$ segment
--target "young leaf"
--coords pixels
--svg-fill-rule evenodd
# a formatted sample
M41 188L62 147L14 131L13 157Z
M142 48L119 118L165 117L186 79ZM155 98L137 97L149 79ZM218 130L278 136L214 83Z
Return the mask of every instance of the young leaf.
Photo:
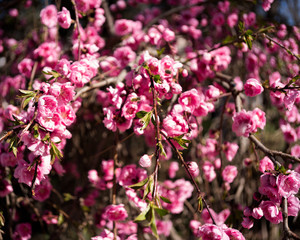
M160 151L161 155L164 155L162 156L167 157L166 153L161 142L158 143L158 144Z
M155 75L153 77L154 82L157 83L161 84L161 79L159 74Z
M33 134L34 138L38 138L39 136L39 130L38 132L39 127L38 124L35 124L33 128Z
M149 112L144 111L140 111L136 113L136 117L138 118L142 118Z
M155 215L154 208L152 205L151 210L152 215L151 218L150 223L150 227L154 235L158 240L159 237L158 236L156 223L155 219Z
M201 195L198 199L198 209L197 210L201 213L203 210L203 203Z
M161 208L160 208L156 206L154 206L155 211L161 216L159 217L162 217L168 214L170 212L168 210Z
M160 196L160 198L163 202L171 204L172 202L171 203L170 199L166 198L167 197Z
M177 137L173 137L173 138L182 148L186 149L188 148L187 144L188 144L192 141L185 139L183 139L183 136L185 135L181 135Z
M139 214L134 220L135 222L139 221L143 221L146 220L146 216L148 212L150 209L150 204L149 204L146 209Z
M145 179L135 184L128 186L129 187L135 189L139 189L143 187L148 181L148 178Z
M151 119L152 115L153 112L152 111L148 112L147 113L147 114L139 120L143 123L143 127L140 129L142 130L146 128L148 126Z

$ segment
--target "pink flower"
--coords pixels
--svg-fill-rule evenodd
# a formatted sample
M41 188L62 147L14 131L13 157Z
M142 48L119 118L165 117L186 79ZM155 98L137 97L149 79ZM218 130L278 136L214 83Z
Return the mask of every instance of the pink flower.
M204 172L204 175L207 181L212 182L216 177L216 173L214 167L215 166L211 163L207 161L205 161L202 167L202 171Z
M129 63L134 61L136 57L136 54L130 47L126 46L122 46L124 47L120 47L115 50L113 56L120 62L120 66L122 67L126 67Z
M299 190L300 186L300 174L296 172L292 171L293 172L288 173L288 175L279 174L279 175L276 182L278 187L278 193L282 196L286 198L287 198L293 194L297 194Z
M33 63L32 59L28 58L24 58L18 65L18 69L20 73L22 73L25 77L30 78L33 65L34 65L34 61Z
M272 223L277 224L281 222L282 222L282 214L279 210L279 208L276 204L271 201L264 201L259 205L263 211L265 218Z
M264 89L263 88L259 81L253 78L249 78L251 79L248 79L244 85L245 94L248 96L253 97L262 93Z
M151 154L150 156L146 154L145 154L140 158L139 163L139 165L142 167L146 168L150 167L152 162L151 158Z
M166 131L170 137L179 136L188 132L188 125L186 121L183 117L182 115L176 114L172 115L168 115L163 121L163 127Z
M261 208L259 207L255 207L257 208L253 208L252 213L252 217L256 219L260 219L263 215L263 212Z
M247 111L243 109L243 110L237 113L233 116L233 120L232 129L236 134L237 136L241 136L248 137L250 133L256 132L255 131L256 125L254 121L252 112L251 111Z
M223 230L225 231L224 232L228 235L230 240L245 240L245 238L242 234L241 232L236 229L231 228L227 228Z
M197 90L193 88L193 89L190 90L182 93L178 100L179 104L180 103L184 110L185 111L192 113L200 104L201 100L201 98Z
M230 211L231 210L227 209L222 210L218 215L213 209L209 209L211 214L213 217L216 223L216 225L221 226L223 225L229 216L230 215ZM201 216L205 223L213 223L213 222L207 209L204 209Z
M115 31L116 35L121 36L127 35L128 34L132 32L133 30L133 21L125 19L119 19L115 21Z
M198 176L199 174L199 168L197 163L193 161L191 162L189 162L187 163L189 170L194 177Z
M272 4L274 0L263 0L262 7L264 10L265 11L269 11L271 7L271 3Z
M225 182L232 183L235 178L236 177L238 172L237 171L237 167L232 165L227 165L229 166L226 166L222 172L222 177Z
M169 167L168 173L170 178L174 178L176 174L176 173L179 169L179 165L178 162L171 162L170 166Z
M300 202L299 198L294 196L295 195L291 195L287 200L288 202L288 216L295 216L295 218L298 214L300 210Z
M40 14L41 22L49 28L55 27L57 23L57 10L55 5L48 5L48 6L41 10Z
M248 217L244 217L242 222L241 225L245 228L249 229L252 228L254 223L252 219Z
M300 157L300 145L294 145L291 149L291 155L298 157Z
M235 143L226 142L224 145L224 150L223 150L227 159L227 160L231 162L235 156L239 148L239 146Z
M61 27L67 29L69 28L72 22L71 15L70 17L70 12L64 7L63 6L62 11L58 12L57 16L58 18L58 22Z
M96 236L91 238L91 240L114 240L114 233L113 233L106 229L104 229L104 231L99 235L101 236ZM120 237L116 236L116 240L120 240Z
M298 90L290 89L292 90L288 90L286 95L284 97L284 104L287 110L290 111L291 111L293 106L295 102L295 101L299 95L299 91Z
M257 129L257 128L264 129L266 122L265 112L258 108L256 108L252 111L253 115L253 120L255 124L255 130L254 130L256 133Z
M216 26L220 26L224 25L225 21L225 19L224 14L219 12L219 13L214 14L211 21L212 21L212 24Z
M0 181L0 197L4 197L13 191L13 188L9 181L5 179L1 180Z
M227 24L230 25L228 26L232 28L233 27L237 24L238 20L238 14L236 13L232 13L228 15L227 20Z
M35 196L34 194L33 198L39 201L44 201L49 198L51 193L52 187L52 186L48 178L45 178L38 186L37 184L34 190Z
M113 221L120 221L125 220L128 216L126 209L125 209L123 204L119 204L121 205L111 205L106 208L105 214L108 220Z
M197 237L201 237L202 240L230 240L230 239L227 234L226 234L222 228L212 224L207 224L200 226L197 235Z
M75 120L76 116L74 111L72 107L73 106L66 104L68 105L62 105L58 107L58 114L59 112L61 122L66 126L70 126Z
M259 167L259 172L260 170L263 174L266 171L274 170L274 165L272 161L267 157L264 157L264 158L260 160Z
M259 188L259 192L264 195L268 196L269 199L275 202L279 202L281 198L278 192L278 190L276 182L276 176L270 173L266 172L262 175L261 174L260 181L261 185Z
M31 238L32 230L30 223L21 223L17 225L15 231L16 229L16 231L14 235L17 234L19 236L21 240L29 240Z
M146 170L139 168L136 167L136 165L132 164L123 167L120 174L118 178L118 181L121 186L126 186L134 184L143 180L147 177L147 175Z

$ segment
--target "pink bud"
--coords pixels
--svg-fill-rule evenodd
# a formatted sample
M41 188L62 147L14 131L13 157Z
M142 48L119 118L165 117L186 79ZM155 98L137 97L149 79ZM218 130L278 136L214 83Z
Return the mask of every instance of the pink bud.
M140 158L139 163L139 165L142 167L147 168L151 166L151 161L152 163L151 159L152 155L151 158L149 155L145 154Z

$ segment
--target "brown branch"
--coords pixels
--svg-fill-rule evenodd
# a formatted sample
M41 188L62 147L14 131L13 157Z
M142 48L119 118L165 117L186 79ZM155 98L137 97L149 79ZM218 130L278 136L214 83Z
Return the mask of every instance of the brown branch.
M212 219L214 225L215 224L216 226L216 223L211 213L208 205L199 187L190 171L188 165L185 161L182 155L172 142L171 139L162 132L161 133L163 137L164 135L164 137L171 146L174 151L175 151L177 156L183 165L189 176L192 182L196 189L198 196L198 198L201 197L204 204L204 206L207 210L209 214L211 219Z
M103 0L102 3L102 4L105 14L107 21L108 26L110 34L111 35L115 35L114 22L114 20L109 8L108 4L106 0Z
M287 160L294 161L300 163L300 159L297 157L293 156L289 154L274 150L272 150L263 145L254 135L250 134L249 137L249 138L256 146L259 149L263 152L275 163L281 165L276 161L275 157L277 156L281 157L284 161L289 161Z
M264 33L261 35L269 40L282 48L288 53L293 56L300 62L300 57L298 56L293 52L289 49L287 48L282 44L275 40L266 34Z
M289 240L290 238L298 240L300 240L300 237L290 230L288 223L288 203L287 198L284 198L283 196L282 203L282 207L283 225L283 229L284 235L283 240Z
M100 82L95 83L90 86L83 87L83 88L78 91L73 100L75 101L75 100L83 94L97 88L103 87L110 84L115 83L119 80L116 78L109 78L105 80Z
M35 61L31 74L29 83L28 84L28 90L31 90L32 88L32 86L35 74L37 69L38 63L39 62Z
M152 195L155 201L156 201L157 190L157 186L158 180L157 181L158 176L159 158L161 141L160 128L160 124L158 116L157 103L157 94L154 85L154 80L149 70L148 69L148 73L150 77L151 84L151 88L153 100L153 104L155 120L155 126L156 134L155 132L156 141L156 145L155 156L156 162L154 172L154 184L153 191Z
M78 10L76 4L74 0L71 0L72 3L74 7L76 20L76 23L78 35L78 61L80 60L81 54L81 39L80 28L79 17Z

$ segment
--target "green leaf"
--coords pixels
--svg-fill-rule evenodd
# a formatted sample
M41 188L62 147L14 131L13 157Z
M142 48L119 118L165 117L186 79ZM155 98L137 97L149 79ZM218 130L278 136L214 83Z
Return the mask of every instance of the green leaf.
M148 181L148 178L145 179L135 184L128 186L129 187L135 189L139 189L143 187Z
M146 188L144 192L143 199L144 200L145 200L148 194L151 193L152 195L154 188L154 183L152 174L149 178L149 181Z
M187 145L192 141L185 139L183 139L183 136L185 135L179 135L181 136L173 137L173 138L182 148L187 149L188 147Z
M63 193L64 199L65 202L76 199L74 196L69 193Z
M51 162L54 163L56 156L59 160L60 159L64 156L63 155L61 152L52 141L51 144L50 152L51 158Z
M172 202L171 203L170 199L166 198L167 197L160 196L160 198L163 202L171 204Z
M154 208L155 212L159 214L160 216L161 217L162 217L168 214L170 212L168 210L161 208L160 208L156 206L154 206Z
M259 33L264 33L271 32L276 28L273 26L268 26L268 27L260 29L258 32Z
M36 92L29 90L25 90L19 89L19 93L20 91L23 95L32 96L36 94Z
M249 29L245 32L245 35L252 35L253 33L253 31Z
M21 108L23 109L28 105L31 100L32 100L33 96L28 97L24 98L21 104Z
M165 47L161 48L163 49L157 50L158 57L159 57L164 53L165 49Z
M159 141L158 146L160 150L161 155L164 155L162 156L167 157L166 153L161 142L160 143Z
M152 205L151 210L152 215L151 218L150 223L150 227L154 235L158 240L159 237L158 236L156 223L155 219L155 215L154 208Z
M134 220L135 222L142 221L146 220L146 216L148 212L150 209L150 204L149 204L146 209L139 214Z
M238 26L240 32L244 32L245 28L245 26L243 22L239 21Z
M226 37L222 42L222 44L228 44L235 41L235 37L229 35L227 36Z
M138 118L142 118L149 112L144 111L140 111L136 113L136 117Z
M57 224L60 225L62 225L64 221L64 217L62 213L59 214L59 215Z
M247 45L250 50L252 49L252 37L248 35L245 35L244 39Z
M161 84L162 82L159 74L155 75L153 77L154 82Z
M197 210L201 213L203 210L203 203L201 195L198 199L198 209Z
M147 114L139 120L143 123L143 127L140 129L142 130L146 128L148 126L152 116L153 112L151 110L150 112L147 112Z
M13 146L12 149L12 151L15 157L17 157L18 150L17 147Z
M38 124L35 124L33 128L33 134L34 138L38 138L39 136L39 130L38 132L39 127Z

